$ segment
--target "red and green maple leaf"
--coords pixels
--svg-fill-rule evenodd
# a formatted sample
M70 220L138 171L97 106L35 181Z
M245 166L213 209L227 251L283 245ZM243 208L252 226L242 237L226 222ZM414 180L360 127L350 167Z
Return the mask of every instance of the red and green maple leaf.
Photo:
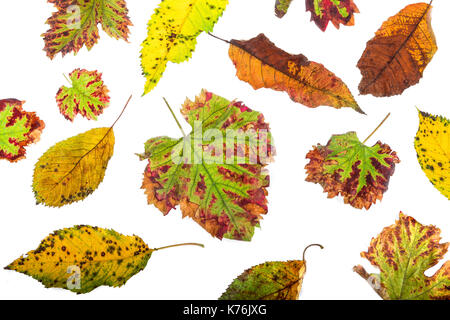
M140 155L141 159L148 159L142 187L147 195L149 204L155 205L165 216L179 204L184 217L189 216L213 236L220 239L225 238L250 241L263 216L267 211L267 188L269 184L269 176L265 168L274 153L269 126L265 121L263 115L248 108L240 102L230 101L204 90L194 101L187 100L180 111L194 130L183 138L177 139L162 137L150 139L145 145L145 153ZM228 132L238 133L230 142L228 138ZM200 127L203 134L200 138L196 133ZM224 138L227 133L227 142Z
M305 168L307 172L307 176L306 181L320 184L327 193L329 198L334 198L340 194L344 197L344 201L356 208L361 209L363 208L368 209L378 200L382 200L384 192L387 191L390 178L393 174L395 169L395 164L399 163L400 161L396 154L389 146L378 141L374 146L369 147L359 141L356 132L350 132L342 135L333 135L326 146L319 145L315 146L305 157L311 161Z
M11 162L15 162L24 158L26 153L25 147L38 141L45 126L44 122L39 119L34 112L27 112L22 109L24 102L14 99L7 99L3 100L0 100L0 159L5 159Z
M324 32L326 30L330 20L336 28L339 29L341 23L346 26L354 26L354 13L360 13L357 7L352 0L306 0L306 10L311 12L311 21L314 21L319 28Z
M394 225L384 228L380 235L372 239L368 252L362 252L361 256L369 260L371 264L380 270L380 274L370 274L361 266L354 267L354 271L370 282L377 293L385 300L450 300L450 261L446 261L440 269L430 277L423 274L429 269L437 265L447 252L450 243L441 243L440 229L434 226L424 226L413 218L400 213L400 218Z
M52 60L60 51L63 56L71 52L78 53L80 49L85 45L89 51L98 42L99 36L98 24L101 24L103 30L110 36L116 39L122 39L128 42L129 28L132 24L127 15L128 11L125 0L48 0L48 2L53 4L58 11L53 13L46 23L50 25L50 29L43 35L47 56Z
M108 94L109 92L102 79L102 74L96 71L89 71L82 69L76 69L68 76L72 85L70 88L65 86L61 87L57 93L56 100L61 113L66 119L73 121L76 115L80 114L90 120L97 120L97 116L103 113L103 109L109 107L110 98Z

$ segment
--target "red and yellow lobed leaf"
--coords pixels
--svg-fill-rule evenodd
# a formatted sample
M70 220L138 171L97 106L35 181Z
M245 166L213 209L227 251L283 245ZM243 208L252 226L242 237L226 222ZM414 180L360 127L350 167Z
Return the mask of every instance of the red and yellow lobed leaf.
M411 217L400 213L400 217L394 225L384 228L378 237L372 239L368 252L362 252L361 256L369 260L371 264L380 270L378 288L374 287L384 300L450 300L450 261L446 261L443 266L430 278L424 274L427 270L438 264L444 257L448 250L450 243L441 243L440 229L434 226L424 226ZM367 274L362 266L355 267L359 274Z
M25 102L14 99L6 99L4 100L0 100L0 159L5 159L11 162L15 162L25 158L26 151L25 147L33 143L38 142L45 125L43 121L39 119L34 112L25 112L22 107Z

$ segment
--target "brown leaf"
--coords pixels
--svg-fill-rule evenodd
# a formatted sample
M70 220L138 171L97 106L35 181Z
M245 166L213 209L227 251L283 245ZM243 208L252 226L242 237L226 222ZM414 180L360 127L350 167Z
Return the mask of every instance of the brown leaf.
M321 64L310 61L302 54L292 55L276 47L263 33L248 41L231 40L229 55L237 70L237 75L240 80L247 82L255 89L266 88L287 92L293 101L300 103L308 107L313 108L324 105L336 108L350 107L359 112L364 113L360 108L348 88L341 79L327 69Z
M358 67L361 71L363 78L359 86L360 94L371 94L378 97L384 97L402 94L404 90L418 83L422 77L424 70L433 57L437 50L436 40L431 25L431 4L418 3L407 6L395 16L387 20L377 32L375 37L368 42L365 52L358 63Z

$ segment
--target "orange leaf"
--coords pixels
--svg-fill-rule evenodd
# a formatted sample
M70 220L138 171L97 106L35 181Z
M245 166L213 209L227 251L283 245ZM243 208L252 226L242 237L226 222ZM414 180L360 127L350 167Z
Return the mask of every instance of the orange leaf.
M363 78L359 86L360 94L371 94L378 97L384 97L402 94L404 90L418 83L422 77L426 67L432 59L437 50L436 40L431 25L431 4L423 3L418 3L407 6L396 15L387 20L377 32L375 37L368 42L366 50L358 63L358 67L361 71Z
M360 108L348 88L341 79L327 69L321 64L310 61L302 54L292 55L276 47L263 33L248 41L231 40L229 55L237 70L237 75L240 80L247 82L255 89L266 88L287 92L293 101L300 103L308 107L313 108L324 105L336 108L350 107L361 113L365 113Z

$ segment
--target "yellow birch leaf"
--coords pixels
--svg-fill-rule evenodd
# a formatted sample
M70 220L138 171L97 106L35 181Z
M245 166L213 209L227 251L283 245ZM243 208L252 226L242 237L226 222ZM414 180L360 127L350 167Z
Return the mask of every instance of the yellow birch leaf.
M5 269L12 270L28 275L39 281L47 288L63 288L78 293L87 293L100 286L121 287L133 276L144 269L154 250L150 249L141 238L134 236L125 236L114 231L90 226L77 226L56 231L44 239L37 249L29 252L8 265Z
M442 194L450 200L450 121L442 116L436 116L423 112L419 111L420 125L415 140L415 147L417 154L418 160L423 170L430 181Z
M95 191L103 180L108 163L113 154L115 141L114 133L112 128L96 128L58 143L49 149L38 161L35 167L33 185L33 189L36 198L37 204L44 204L51 207L59 207L79 201L83 200Z

